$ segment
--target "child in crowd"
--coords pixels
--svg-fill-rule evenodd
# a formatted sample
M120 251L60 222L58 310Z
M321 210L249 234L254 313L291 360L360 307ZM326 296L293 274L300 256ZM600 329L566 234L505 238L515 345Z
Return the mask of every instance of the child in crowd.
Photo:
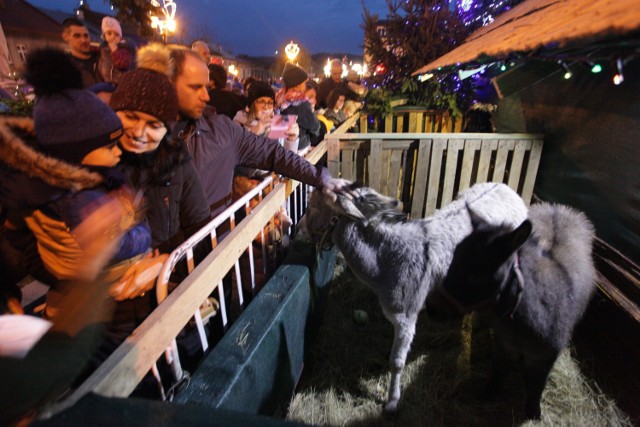
M88 216L104 205L116 203L120 210L120 214L114 216L107 233L114 240L118 240L112 257L100 275L100 279L113 283L112 294L117 300L128 298L132 288L148 285L136 281L155 271L158 263L147 255L151 241L151 233L145 222L139 222L140 214L137 210L138 199L124 183L124 177L116 167L122 153L117 144L123 132L121 122L115 113L92 93L82 89L81 75L63 52L55 49L43 49L30 55L27 62L27 79L34 87L37 97L34 113L34 124L39 150L47 156L32 153L39 168L49 168L64 176L64 171L69 171L67 179L79 181L80 190L57 192L25 218L25 222L37 239L37 249L45 268L58 281L47 296L47 317L55 316L55 308L64 297L66 285L81 279L88 279L85 273L86 252L93 242L81 241L75 232ZM152 282L156 274L152 274L145 282Z
M105 16L102 21L102 37L104 41L101 45L100 57L98 63L98 69L104 81L110 83L117 84L121 78L122 74L134 68L134 63L135 49L122 40L122 30L119 22L113 17Z

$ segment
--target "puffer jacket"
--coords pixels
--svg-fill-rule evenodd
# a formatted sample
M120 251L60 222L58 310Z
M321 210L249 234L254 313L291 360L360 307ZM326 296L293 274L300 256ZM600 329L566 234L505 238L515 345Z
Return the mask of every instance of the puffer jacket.
M83 167L71 165L57 159L49 157L33 149L23 137L33 136L33 120L26 118L9 118L0 121L0 158L2 162L0 169L0 204L9 210L4 226L13 232L8 238L14 238L18 245L27 248L33 241L27 227L36 235L38 253L48 272L57 280L74 279L74 269L78 268L78 256L82 254L82 247L71 231L92 211L103 203L107 194L118 201L123 211L118 224L113 224L111 235L117 236L120 230L125 231L110 265L143 255L149 247L152 235L146 223L136 223L137 213L127 190L109 176L107 170L93 171ZM22 262L28 262L27 271L38 264L37 260L31 258ZM57 283L46 282L52 286Z

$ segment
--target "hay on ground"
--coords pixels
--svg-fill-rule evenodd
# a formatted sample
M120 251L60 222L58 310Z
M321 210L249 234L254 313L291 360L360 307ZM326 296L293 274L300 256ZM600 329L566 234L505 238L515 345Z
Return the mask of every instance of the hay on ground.
M552 371L542 399L542 419L540 423L524 422L524 391L520 376L516 371L507 377L504 394L496 401L482 401L480 390L488 378L491 361L491 332L487 318L477 315L470 315L459 321L433 323L423 312L418 322L416 334L403 376L403 394L398 415L393 419L386 418L382 411L390 378L387 361L393 338L392 326L383 316L374 294L364 285L358 282L341 262L337 268L322 326L312 350L296 394L291 401L287 419L322 426L507 426L514 425L583 426L587 425L610 426L631 426L629 418L617 408L614 401L602 393L596 384L588 379L571 356L571 350L564 351ZM354 310L365 310L369 320L361 325L354 320Z

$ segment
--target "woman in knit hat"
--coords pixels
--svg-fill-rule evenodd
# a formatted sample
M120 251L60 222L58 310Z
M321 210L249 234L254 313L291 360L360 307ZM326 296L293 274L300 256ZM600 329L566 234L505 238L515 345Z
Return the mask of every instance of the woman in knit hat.
M110 105L122 122L124 131L119 143L122 153L120 166L135 187L143 190L147 206L147 219L152 231L152 246L164 252L170 252L184 240L204 225L209 220L209 212L202 189L185 146L171 137L170 123L175 122L178 112L178 101L176 91L170 80L173 70L169 49L160 44L153 44L141 48L137 54L137 68L125 74L111 98Z
M155 268L160 268L167 255L188 237L197 231L209 221L209 210L205 196L185 146L171 137L170 123L174 122L178 113L178 101L176 92L170 80L173 70L173 66L168 49L160 44L151 44L140 49L136 55L137 68L124 74L110 100L110 105L122 122L124 132L117 145L122 151L120 166L130 185L142 192L147 222L151 230L151 246L159 261ZM105 339L93 359L96 365L107 358L152 311L157 305L156 292L148 292L155 284L155 280L146 287L131 289L130 299L118 303L112 322L108 325ZM146 378L140 387L149 387L150 393L158 390L151 378Z
M261 135L268 136L270 131L274 116L275 93L269 84L261 81L254 81L249 88L247 97L248 105L244 110L239 111L233 119L242 125L251 132L257 135ZM298 138L299 130L297 123L291 123L285 132L286 136L279 139L280 144L285 146L285 140L290 144L295 144Z
M130 70L134 67L134 62L135 48L131 46L122 40L122 30L119 22L114 18L109 16L105 16L102 21L101 25L103 42L100 47L100 56L97 67L103 81L115 84L118 84L122 74Z
M291 63L287 63L283 71L282 78L284 86L276 96L277 105L281 115L296 115L299 128L299 135L298 154L305 154L310 149L312 137L320 134L321 125L314 113L311 106L305 96L306 89L307 73L301 68Z

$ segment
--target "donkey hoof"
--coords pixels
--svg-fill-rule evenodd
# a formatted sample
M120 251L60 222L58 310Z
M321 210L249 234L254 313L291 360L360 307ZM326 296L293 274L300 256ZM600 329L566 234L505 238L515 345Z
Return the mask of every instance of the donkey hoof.
M385 404L384 409L385 416L390 417L395 417L397 414L399 401L397 400L393 400L389 401Z

